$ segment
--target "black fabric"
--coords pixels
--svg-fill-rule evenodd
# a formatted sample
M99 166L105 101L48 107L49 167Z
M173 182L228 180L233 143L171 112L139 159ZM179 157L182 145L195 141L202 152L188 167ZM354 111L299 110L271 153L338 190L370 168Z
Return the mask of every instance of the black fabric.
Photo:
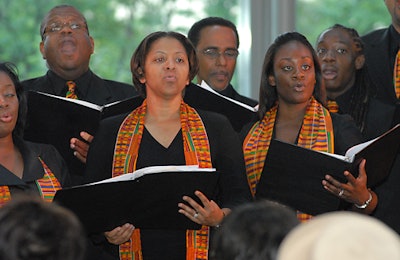
M252 107L256 106L258 103L259 102L255 100L244 96L239 94L233 87L230 83L225 89L221 91L216 91L219 93L223 95L228 97L246 104Z
M185 259L186 253L185 247L186 247L186 230L173 230L169 231L163 230L141 230L142 251L144 259L148 260L153 259L158 260L162 254L167 259ZM137 162L137 169L139 169L147 166L168 165L185 165L185 160L183 151L182 132L180 131L174 139L170 146L166 148L157 142L145 128L143 133L142 142L139 150L139 154ZM150 154L154 155L150 157L141 155L148 155Z
M226 116L235 130L235 131L239 132L245 124L253 120L257 115L254 110L250 110L228 100L198 86L198 85L191 83L186 87L184 97L185 102L196 109L206 110L222 114L222 115Z
M364 41L365 47L366 66L368 67L369 75L373 83L377 89L377 98L385 103L392 104L398 103L399 101L396 97L393 82L393 75L394 61L397 49L397 41L392 43L392 39L390 27L377 30L371 32L366 35L362 36L362 40Z
M245 172L243 156L239 139L237 134L233 129L226 117L213 112L197 110L204 123L209 140L211 153L212 164L220 173L217 196L217 202L221 208L224 207L232 208L240 204L251 201L251 195L247 183L247 178ZM114 148L118 130L122 121L127 115L121 115L103 120L97 133L90 147L87 163L87 170L85 176L85 182L93 182L111 177ZM154 150L147 147L140 151L138 162L142 168L155 159L157 163L168 162L163 159L155 158L158 154L153 154ZM181 148L182 139L176 138L172 144L168 149L168 153L176 153L180 159L173 158L171 162L182 164L182 153L176 150ZM148 233L150 245L145 245L144 248L150 248L161 245L156 245L152 239L152 234ZM145 134L143 141L149 145L149 141L155 145L155 140L151 141L151 136ZM103 243L102 250L109 250L110 246L108 243ZM163 259L177 259L175 258L169 258L165 251L163 254ZM168 240L164 240L165 246L168 247ZM171 239L171 243L176 243L177 241ZM157 241L165 236L160 235ZM142 142L140 149L145 146ZM163 153L163 148L158 148ZM177 238L180 234L178 231ZM180 132L177 136L181 136Z
M331 114L332 121L334 133L334 144L335 154L344 155L348 148L362 142L362 138L361 134L354 121L349 115ZM248 132L253 125L255 121L250 123L243 127L242 131L240 133L240 138L243 142Z
M103 79L99 77L90 70L89 70L79 78L74 80L77 86L77 94L80 100L82 100L99 105L103 105L128 98L138 94L133 86L123 83ZM50 69L45 75L40 77L26 80L22 82L25 90L38 91L64 97L67 90L66 81L58 76L53 72ZM82 183L85 165L73 155L73 150L69 148L69 142L65 142L63 150L70 150L70 153L64 153L64 159L68 166L69 171L71 175L71 185L78 185ZM25 131L26 140L36 141L29 137L35 134L35 129L31 129L28 124L26 132ZM74 137L80 138L79 136L71 136L67 139Z
M368 138L387 130L397 121L397 112L393 111L399 106L400 101L396 97L393 82L394 59L400 42L400 36L391 24L389 27L373 31L361 37L365 45L366 67L368 67L369 75L377 89L377 98L382 102L392 107L386 110L385 107L376 107L371 110L381 114L380 120L384 120L384 123L374 122L374 116L367 115L370 117L368 125L372 125L372 129L376 129ZM400 208L396 204L400 199L400 191L399 187L400 179L400 156L398 155L392 167L391 173L386 181L381 185L374 189L378 196L379 201L377 207L374 212L373 216L384 222L400 234Z
M22 156L24 163L24 167L22 179L19 178L0 164L0 186L5 185L9 186L11 196L18 193L33 193L37 195L40 195L35 181L39 179L43 178L44 172L43 166L39 159L39 156L49 168L60 183L62 187L68 186L70 183L70 177L65 163L63 159L54 147L50 145L34 143L17 139L18 140L14 140L15 144L18 148Z

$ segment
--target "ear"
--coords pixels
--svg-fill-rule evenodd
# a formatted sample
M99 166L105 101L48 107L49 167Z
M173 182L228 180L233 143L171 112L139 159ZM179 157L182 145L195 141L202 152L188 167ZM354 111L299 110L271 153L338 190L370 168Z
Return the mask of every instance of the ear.
M89 35L89 39L91 47L91 54L95 53L94 52L94 41L92 37L90 36Z
M42 55L42 58L45 59L46 59L46 57L44 49L44 42L42 41L41 40L39 48Z
M277 86L276 85L275 77L273 75L269 75L271 76L268 76L268 81L269 85L273 86Z
M365 56L363 54L359 55L357 58L356 56L355 62L355 66L358 71L360 69L364 66L365 62Z
M186 86L190 84L190 80L189 75L186 82Z
M139 79L142 84L143 84L147 81L146 80L145 76L141 67L139 67L137 68L137 72L140 76L140 79Z

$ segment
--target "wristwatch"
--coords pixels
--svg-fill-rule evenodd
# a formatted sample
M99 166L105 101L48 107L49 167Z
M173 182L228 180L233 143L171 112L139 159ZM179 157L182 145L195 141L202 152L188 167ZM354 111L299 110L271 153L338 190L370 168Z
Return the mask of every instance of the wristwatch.
M371 202L373 197L371 192L369 192L369 197L368 199L364 204L360 205L354 204L357 208L361 209L365 209L370 203Z

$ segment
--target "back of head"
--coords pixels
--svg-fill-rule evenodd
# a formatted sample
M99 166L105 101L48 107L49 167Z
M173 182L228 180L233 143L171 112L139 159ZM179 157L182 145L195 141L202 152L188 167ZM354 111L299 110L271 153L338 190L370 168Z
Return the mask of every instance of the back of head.
M85 236L78 220L71 212L55 204L46 202L40 198L23 196L14 196L13 200L0 209L0 259L5 260L78 260L83 259L86 246Z
M351 212L333 212L317 216L309 221L300 225L291 231L282 243L278 253L278 260L332 260L336 259L345 260L394 260L400 259L400 239L397 233L375 218L357 213Z
M271 260L275 259L278 248L281 242L288 232L299 223L295 211L275 202L269 201L259 201L253 203L245 204L234 209L224 220L221 226L216 233L211 248L210 259L219 260L228 260L232 259L241 260L253 260L258 259Z

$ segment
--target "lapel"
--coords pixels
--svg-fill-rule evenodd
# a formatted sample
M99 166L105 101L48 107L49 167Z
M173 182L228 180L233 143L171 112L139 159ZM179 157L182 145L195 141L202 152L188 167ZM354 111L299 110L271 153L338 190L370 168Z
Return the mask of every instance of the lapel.
M104 105L112 102L112 95L110 91L110 89L106 81L102 79L95 74L93 72L90 82L90 86L87 95L87 101L100 105Z
M370 49L366 51L369 74L373 83L377 88L378 98L391 102L396 102L394 90L393 79L393 65L389 57L389 31L390 30L386 29L381 31L370 43Z

